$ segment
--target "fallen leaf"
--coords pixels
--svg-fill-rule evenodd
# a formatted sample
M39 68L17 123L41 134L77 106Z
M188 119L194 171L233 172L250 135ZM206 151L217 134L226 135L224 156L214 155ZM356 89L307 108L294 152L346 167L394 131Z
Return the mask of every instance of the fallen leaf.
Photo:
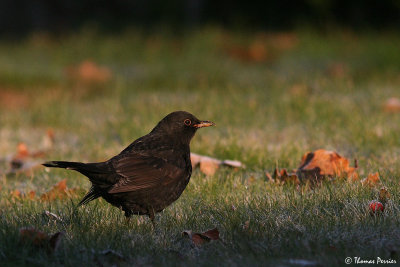
M193 153L190 154L191 163L193 170L198 164L199 166L202 157L200 155Z
M37 158L41 158L45 156L46 152L50 147L47 145L44 150L39 150L32 152L28 149L28 146L22 142L17 145L16 153L13 155L5 159L9 166L9 170L8 170L3 174L10 174L22 172L28 172L32 171L36 167L41 166L41 162L36 161ZM54 138L54 134L52 131L48 131L46 135L48 140ZM51 142L50 140L46 142Z
M268 179L270 182L274 182L274 180L272 176L269 172L266 172L265 174Z
M29 156L29 152L26 144L24 143L19 143L17 147L17 152L15 158L24 158Z
M375 186L376 184L380 183L380 180L379 173L377 172L373 174L368 174L368 177L367 177L360 181L362 185L367 185L371 187Z
M48 234L33 228L21 228L19 232L20 234L20 243L25 244L30 244L37 248L46 249L47 251L52 253L52 252L56 251L59 245L61 239L64 234L62 232L58 232L52 235L48 235Z
M219 164L214 161L201 161L200 164L200 171L209 176L210 176L214 175L216 171L219 167Z
M96 256L94 261L96 262L98 266L104 267L113 266L120 266L126 264L126 261L124 257L120 253L110 249L109 249L102 251Z
M0 108L4 108L13 110L17 110L19 109L28 107L31 103L31 98L27 93L23 92L17 92L16 90L10 89L6 89L0 88Z
M288 173L286 169L281 169L280 172L278 168L274 169L273 180L279 184L292 183L296 184L300 184L300 181L296 173L292 172L293 173Z
M36 195L36 192L32 190L27 193L21 192L20 190L16 189L10 192L10 194L12 199L25 199L34 200Z
M264 41L259 39L255 39L250 45L248 49L248 54L250 62L251 61L258 62L262 62L266 60L268 55L266 45Z
M21 197L21 192L17 189L10 192L12 198L15 199L20 199Z
M313 152L309 152L303 155L302 160L299 167L297 171L297 175L303 179L307 179L319 181L320 180L327 177L333 178L334 177L346 177L349 181L353 181L358 179L358 175L357 171L358 165L355 159L355 167L349 167L349 160L344 157L340 156L337 152L324 150L325 149L320 149Z
M191 162L193 170L195 167L200 166L200 171L207 175L211 176L214 175L216 171L221 165L236 168L243 168L245 167L241 162L232 160L221 160L206 156L199 155L194 153L191 153Z
M45 193L41 195L40 199L44 201L51 201L57 199L62 199L68 196L75 194L76 190L77 189L71 189L67 188L66 183L67 180L65 179L63 180L62 180L52 187L52 189Z
M346 64L345 63L337 62L328 66L327 72L328 74L329 75L334 78L343 78L348 72L348 68Z
M392 113L396 113L400 112L400 99L398 98L393 97L388 99L387 100L384 105L384 111L387 112Z
M106 67L99 66L94 62L90 60L86 60L82 62L77 66L69 67L65 69L66 74L70 79L80 81L87 83L103 83L107 82L112 79L112 74L110 70Z
M43 138L42 141L42 147L46 150L51 150L54 144L55 138L54 130L50 128L48 130L47 128L46 135L45 134Z
M386 187L382 187L379 192L379 196L378 198L380 202L384 205L386 205L386 204L388 200L391 196Z
M224 40L222 48L225 53L232 58L240 61L249 63L256 62L254 63L263 62L271 62L277 59L284 51L292 49L297 43L297 36L289 33L279 33L275 34L259 33L254 36L247 44L235 44L233 40Z
M43 216L44 215L49 218L54 220L62 222L63 220L57 215L51 212L46 210L46 211L43 212Z
M213 240L219 240L219 232L217 228L213 228L215 229L212 229L202 233L194 233L190 230L187 230L183 231L183 235L189 237L189 238L195 246L200 246Z
M32 190L33 191L31 191L27 194L27 198L31 200L34 200L36 195L36 192Z

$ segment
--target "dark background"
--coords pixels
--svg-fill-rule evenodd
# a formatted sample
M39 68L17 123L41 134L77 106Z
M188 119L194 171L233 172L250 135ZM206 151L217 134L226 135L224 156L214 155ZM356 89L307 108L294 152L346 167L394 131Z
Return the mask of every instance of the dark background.
M233 29L276 30L289 30L301 27L307 27L322 30L334 27L347 28L356 30L367 29L382 30L397 30L400 26L400 0L302 0L292 1L288 0L272 1L232 1L224 0L220 1L204 0L129 0L77 0L73 1L59 0L1 0L0 5L0 35L23 35L32 31L45 31L56 33L75 30L87 25L92 25L103 31L117 31L132 27L147 29L160 28L180 30L211 24Z

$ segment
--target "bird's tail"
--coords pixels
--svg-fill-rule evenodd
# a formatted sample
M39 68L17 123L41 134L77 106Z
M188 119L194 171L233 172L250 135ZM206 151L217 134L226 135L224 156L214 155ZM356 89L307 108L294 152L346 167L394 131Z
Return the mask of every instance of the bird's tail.
M42 164L43 166L48 167L52 167L69 169L74 170L80 170L85 169L86 165L85 163L77 162L59 161L50 161Z

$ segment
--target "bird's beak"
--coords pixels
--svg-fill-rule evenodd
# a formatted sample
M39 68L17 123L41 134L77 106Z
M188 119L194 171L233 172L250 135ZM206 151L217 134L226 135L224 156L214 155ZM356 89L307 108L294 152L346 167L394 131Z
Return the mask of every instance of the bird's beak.
M198 128L206 127L215 126L215 123L214 123L210 121L200 121L200 123L194 124L193 127Z

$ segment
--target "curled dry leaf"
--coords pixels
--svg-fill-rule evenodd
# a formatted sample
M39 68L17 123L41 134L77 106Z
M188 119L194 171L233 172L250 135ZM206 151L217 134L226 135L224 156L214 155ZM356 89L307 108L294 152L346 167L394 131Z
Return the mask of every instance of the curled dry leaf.
M400 99L398 98L393 97L388 99L387 100L384 105L384 111L387 112L392 113L396 113L400 112Z
M280 172L278 168L277 167L274 171L273 177L274 181L278 183L279 184L292 183L296 184L300 184L300 181L296 173L292 172L293 173L288 173L286 169L281 169Z
M196 166L200 166L200 171L209 176L214 175L217 169L222 165L231 167L236 168L243 168L245 167L241 162L232 160L221 160L206 156L199 155L195 153L191 153L191 162L193 170Z
M189 237L189 238L195 246L200 246L213 240L219 240L219 232L217 228L213 228L215 229L212 229L202 233L194 233L190 230L186 230L181 233L185 236Z
M388 200L391 196L386 187L382 187L379 192L379 196L378 198L381 203L383 203L383 205L387 205L386 204Z
M377 172L373 174L368 174L368 177L367 177L362 180L361 181L362 185L366 185L372 187L380 183L380 180L379 173Z
M43 212L43 215L53 220L62 222L63 220L57 215L51 212L46 210L46 211Z
M339 155L337 152L324 150L325 149L320 149L313 152L309 152L303 155L301 163L297 171L297 175L303 179L317 180L318 181L324 178L329 177L341 177L346 178L350 181L358 180L357 165L357 160L355 160L355 167L350 167L348 159Z
M41 195L41 200L46 201L51 201L57 199L62 199L68 196L73 195L75 194L76 190L74 187L73 189L67 188L66 181L68 180L64 179L53 186L53 188L47 192Z
M34 228L21 228L19 232L20 234L20 243L23 244L30 244L37 248L44 249L48 250L46 251L50 253L51 253L57 250L58 247L62 237L64 235L62 232L58 232L52 235L45 233Z

